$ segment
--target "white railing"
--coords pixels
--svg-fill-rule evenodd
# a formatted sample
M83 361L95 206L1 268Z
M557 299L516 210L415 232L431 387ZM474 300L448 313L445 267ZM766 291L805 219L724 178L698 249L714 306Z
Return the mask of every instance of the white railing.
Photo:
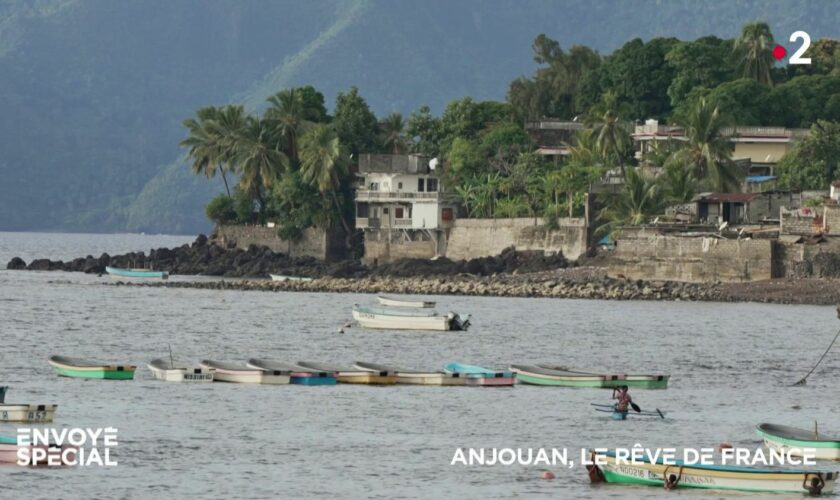
M442 198L442 194L438 192L389 192L362 190L356 192L356 201L377 200L402 199L435 199Z

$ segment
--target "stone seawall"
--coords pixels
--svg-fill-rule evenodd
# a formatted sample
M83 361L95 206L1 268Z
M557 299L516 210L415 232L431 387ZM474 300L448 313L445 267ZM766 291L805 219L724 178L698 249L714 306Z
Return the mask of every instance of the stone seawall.
M772 279L773 275L773 241L768 239L739 240L710 237L683 237L658 234L642 230L635 233L622 233L617 239L616 249L609 258L609 273L611 277L689 282L743 282Z
M587 251L588 230L583 219L562 218L558 220L559 227L555 229L546 228L543 219L525 218L514 218L510 219L458 219L449 232L446 247L446 257L455 260L468 259L498 254L505 248L512 246L521 251L538 250L551 254L560 252L568 259L575 260Z
M238 225L219 225L210 241L224 247L234 247L244 250L248 249L251 245L266 247L277 253L282 253L291 257L313 257L320 260L331 261L337 260L343 256L342 239L340 231L333 229L328 231L315 227L304 230L302 237L296 241L290 241L280 238L277 227Z

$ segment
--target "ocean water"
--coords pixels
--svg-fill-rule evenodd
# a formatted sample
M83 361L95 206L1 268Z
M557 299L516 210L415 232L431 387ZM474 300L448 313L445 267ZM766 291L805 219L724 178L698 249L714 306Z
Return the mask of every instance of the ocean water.
M674 493L655 487L591 486L583 467L550 466L557 479L540 479L544 466L451 466L457 448L567 448L576 460L582 447L714 447L723 442L754 448L761 446L753 427L764 421L810 428L818 420L821 432L840 434L840 401L836 396L840 367L840 346L830 353L806 386L790 387L816 362L840 326L832 307L668 302L635 302L473 297L435 297L441 308L474 314L470 331L439 333L369 331L354 327L339 335L336 329L350 320L353 303L373 303L374 296L359 294L274 293L111 286L107 278L72 273L4 271L0 271L0 385L10 385L7 402L59 404L53 427L118 428L117 467L36 468L0 467L0 498L622 498L672 497ZM209 359L241 362L256 356L288 361L313 360L349 364L360 359L436 370L452 360L500 368L512 363L546 362L613 371L667 373L673 378L667 391L630 391L641 408L667 410L666 420L632 419L619 423L593 411L589 403L609 402L609 390L517 386L513 388L330 386L253 386L221 383L192 385L155 382L145 364L155 357L168 357L168 344L177 359L192 362ZM14 256L61 259L183 244L193 237L0 233L0 265ZM46 361L52 353L139 365L134 381L105 381L58 378ZM683 497L708 498L710 491L682 491ZM15 434L15 426L0 423L0 434ZM819 463L821 470L840 470L840 464Z

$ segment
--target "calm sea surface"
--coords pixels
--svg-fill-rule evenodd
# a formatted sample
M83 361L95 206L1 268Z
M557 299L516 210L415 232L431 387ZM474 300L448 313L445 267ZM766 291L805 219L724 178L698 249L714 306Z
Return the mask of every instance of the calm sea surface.
M590 486L583 468L550 467L557 477L553 482L540 479L543 467L449 465L457 447L568 448L577 456L581 447L631 447L635 442L651 447L713 447L725 441L737 446L758 447L754 426L765 421L810 428L817 419L822 432L840 434L840 345L830 354L805 387L789 387L813 365L840 326L833 308L750 304L672 303L461 297L434 297L443 308L474 314L469 333L400 333L352 328L342 335L336 329L350 319L351 304L374 302L370 295L244 292L105 286L109 279L73 273L0 271L0 385L11 385L7 402L59 404L54 427L115 427L119 429L118 466L110 468L23 469L15 466L0 467L1 498L602 498L674 497L655 487ZM666 409L669 419L615 422L592 411L590 402L608 402L609 391L522 386L503 388L254 386L230 384L184 385L154 381L145 365L151 358L168 356L167 343L178 359L243 361L256 356L288 361L316 360L346 364L366 360L432 369L454 360L492 367L547 361L587 368L672 374L669 390L633 392L642 408ZM192 236L94 235L0 233L0 267L14 256L61 259L178 245L193 240ZM46 361L51 353L137 364L135 381L104 381L57 378ZM709 492L680 491L683 496L707 499ZM15 434L15 427L0 424L0 434ZM822 469L840 469L839 464L819 464Z

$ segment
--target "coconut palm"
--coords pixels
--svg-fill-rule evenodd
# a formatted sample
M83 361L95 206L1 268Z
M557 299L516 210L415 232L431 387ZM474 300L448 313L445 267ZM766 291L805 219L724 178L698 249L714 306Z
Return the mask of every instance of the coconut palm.
M240 176L240 187L259 202L261 212L264 208L266 200L265 191L270 188L281 172L289 169L289 159L285 154L274 147L272 143L272 127L265 120L249 117L242 131L241 135L237 138L233 149Z
M292 88L283 90L271 96L267 100L271 106L265 111L265 118L272 127L273 137L286 153L291 162L295 167L299 162L299 149L298 145L299 139L312 124L314 117L313 110L307 108L303 95L299 89Z
M214 177L218 171L221 175L228 198L231 194L226 174L232 167L228 162L228 151L224 136L220 135L218 128L214 127L214 122L219 119L220 112L218 108L212 106L199 109L195 117L187 119L182 122L183 126L188 130L188 137L180 142L181 147L189 148L188 157L192 159L191 170L196 175L202 174L209 178Z
M630 147L630 137L625 124L618 115L617 95L611 91L604 94L601 104L597 107L594 127L595 143L597 150L606 162L616 160L624 177L625 174L625 155Z
M766 85L772 85L771 69L775 63L775 59L772 53L775 44L773 36L768 25L762 21L744 24L740 37L736 39L733 48L733 53L737 69L742 77L749 78Z
M330 195L334 204L336 212L349 238L352 231L344 217L342 207L337 194L341 187L342 181L348 174L346 155L335 132L331 127L322 124L313 126L301 137L300 146L302 180L318 189L322 196Z
M405 121L400 113L392 113L383 119L379 124L381 139L385 150L393 154L400 154L406 151L408 147L404 132L405 126Z
M728 121L721 113L718 107L709 102L704 98L700 98L688 111L685 115L677 118L678 123L684 127L687 140L685 146L672 155L674 161L688 168L694 178L706 182L711 189L721 192L733 190L738 188L739 181L737 169L731 158L731 146L727 138L723 136L722 132Z
M609 233L622 226L645 224L649 218L661 211L661 194L658 185L651 179L645 177L635 168L631 168L626 171L624 186L622 190L608 200L606 208L599 213L598 219L605 223L597 229L599 233Z

